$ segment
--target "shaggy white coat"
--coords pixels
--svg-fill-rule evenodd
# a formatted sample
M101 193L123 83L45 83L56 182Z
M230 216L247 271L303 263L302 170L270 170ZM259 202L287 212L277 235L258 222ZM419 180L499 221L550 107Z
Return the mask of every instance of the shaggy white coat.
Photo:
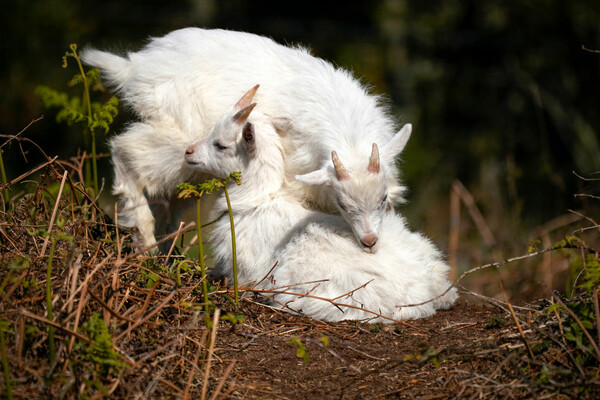
M120 93L124 101L134 109L144 122L143 127L136 125L110 141L116 172L115 192L120 195L126 208L121 213L121 220L132 226L138 226L144 244L153 244L151 216L141 195L153 197L171 194L174 186L190 175L182 165L185 142L205 136L224 112L245 90L258 82L262 87L257 99L261 112L289 122L288 133L284 140L286 155L285 159L286 185L296 198L328 213L337 209L348 222L360 244L362 238L370 234L377 235L383 214L379 206L381 199L388 193L387 201L392 205L400 201L404 187L399 184L395 158L398 152L391 143L396 131L395 123L378 97L373 95L348 72L310 54L305 48L282 46L267 38L243 32L187 28L172 32L163 37L151 39L146 48L123 56L88 48L81 55L84 62L100 69L105 77ZM384 175L376 180L363 174L374 142L382 151L381 159ZM330 161L331 152L334 148L351 175L351 181L344 185L336 185L335 174ZM154 147L155 153L143 153L147 147ZM169 142L168 152L163 150L162 142ZM164 175L167 179L159 178L155 175Z
M234 122L230 117L240 111L234 108L222 117L211 134L188 149L186 159L191 168L217 176L225 176L233 170L242 171L242 186L230 186L229 193L234 214L239 282L255 282L258 287L331 299L354 307L334 306L329 302L311 297L283 294L273 294L274 304L327 321L366 319L382 322L391 322L385 318L401 319L425 317L434 314L436 309L449 309L457 298L456 289L452 289L438 299L428 302L446 291L451 285L446 278L448 269L439 252L424 235L408 231L403 218L390 211L384 214L379 249L376 253L366 253L357 246L350 228L341 217L306 209L284 190L284 151L281 139L271 123L271 119L255 111L248 120ZM214 274L227 276L232 280L232 253L228 218L222 218L217 221L210 237L218 262ZM225 199L221 198L216 203L214 215L220 215L226 208ZM366 309L376 312L381 318Z

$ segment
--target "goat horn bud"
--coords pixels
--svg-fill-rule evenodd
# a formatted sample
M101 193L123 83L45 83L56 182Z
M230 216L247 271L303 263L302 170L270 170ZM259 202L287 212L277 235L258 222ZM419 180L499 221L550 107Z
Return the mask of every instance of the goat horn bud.
M379 173L380 169L380 165L378 148L376 144L374 142L372 146L372 151L369 163L367 168L368 172L375 173Z
M258 84L252 88L245 93L238 101L235 106L236 109L243 109L249 106L251 103L260 85Z
M332 159L336 173L337 179L340 180L344 180L349 179L349 173L348 171L341 162L337 154L334 149L334 151L332 151Z
M256 105L256 103L252 103L235 114L232 119L235 123L239 125L243 125L247 120L250 114Z

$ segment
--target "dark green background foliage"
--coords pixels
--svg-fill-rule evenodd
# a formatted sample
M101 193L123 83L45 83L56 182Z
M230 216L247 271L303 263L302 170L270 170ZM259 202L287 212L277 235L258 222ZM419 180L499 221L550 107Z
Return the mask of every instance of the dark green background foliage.
M234 1L196 0L167 2L152 0L138 1L14 0L4 5L0 18L0 93L0 133L16 134L34 117L46 113L46 118L26 132L51 155L73 156L80 145L80 136L68 127L55 125L53 112L44 109L32 90L41 83L62 90L74 72L60 69L61 57L72 43L116 50L138 50L147 38L190 25L248 31L269 36L283 43L301 43L312 47L315 54L351 70L373 87L373 91L388 96L398 121L414 123L414 132L404 157L404 177L410 189L408 213L413 223L423 225L435 219L436 208L447 215L445 201L452 179L459 178L473 193L492 228L501 228L504 220L525 221L535 225L564 212L567 207L579 207L571 195L578 190L578 181L570 171L586 174L600 170L600 96L600 55L581 48L600 49L600 2L596 0L431 1L423 0L396 0L328 2ZM25 168L15 146L5 153L10 176ZM114 127L118 131L131 116L122 110ZM110 177L109 161L103 160L104 176ZM100 149L106 151L106 137L99 135Z

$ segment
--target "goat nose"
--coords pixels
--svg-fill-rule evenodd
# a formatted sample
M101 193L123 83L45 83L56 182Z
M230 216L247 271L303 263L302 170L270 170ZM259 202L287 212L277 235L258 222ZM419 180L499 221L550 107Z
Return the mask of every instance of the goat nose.
M361 238L361 240L362 244L369 248L371 248L376 244L378 239L376 235L372 234L370 234Z
M194 146L193 145L189 146L186 150L185 155L186 153L186 156L190 155L194 153Z

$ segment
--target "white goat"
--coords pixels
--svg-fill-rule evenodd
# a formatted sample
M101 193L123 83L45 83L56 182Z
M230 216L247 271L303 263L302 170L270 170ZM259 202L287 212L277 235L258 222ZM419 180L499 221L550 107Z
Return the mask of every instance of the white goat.
M404 146L409 125L396 135L395 123L378 97L370 94L349 72L313 56L304 48L282 46L267 38L243 32L186 28L152 39L146 48L123 56L87 48L81 55L84 62L100 69L109 83L116 87L125 102L131 106L144 121L165 120L166 129L159 128L142 134L136 129L130 129L110 143L116 157L115 164L127 164L117 174L116 190L131 209L144 207L139 195L140 190L158 195L169 189L169 185L154 185L154 181L143 181L126 171L150 168L149 174L160 174L162 167L181 166L182 158L165 158L160 147L156 148L156 165L142 167L136 155L135 143L169 141L175 134L179 139L200 138L206 135L230 104L247 88L257 81L263 85L258 101L261 112L289 122L284 142L286 153L285 161L286 185L297 198L315 208L328 212L338 210L348 222L364 251L375 251L381 223L385 211L382 202L389 208L400 201L404 188L399 184L395 158ZM123 209L121 219L138 226L145 243L151 243L149 210L140 210L135 213ZM365 175L363 161L376 153L381 150L381 176ZM333 148L344 165L346 179L340 180L329 159ZM183 176L174 176L174 183L182 182ZM149 138L145 135L163 138Z
M242 185L231 187L229 192L233 211L236 236L239 282L256 281L261 288L280 288L284 291L309 295L277 294L273 296L274 301L291 309L323 320L368 319L385 322L387 318L400 319L424 317L452 306L457 296L454 287L434 301L428 302L445 292L451 286L446 278L448 267L443 261L438 251L427 238L406 228L403 218L390 211L384 215L377 253L365 253L356 245L351 230L341 217L307 209L285 191L284 146L270 118L256 111L249 117L254 106L247 95L218 120L210 135L188 148L185 158L191 168L219 177L224 177L233 171L242 171ZM232 277L232 253L228 218L222 218L217 221L210 235L217 261L216 274ZM215 204L214 215L220 215L227 207L222 199ZM350 306L336 306L314 297L331 299ZM378 175L380 171L366 171L367 160L363 160L365 173ZM277 262L271 277L265 279L271 268ZM379 317L365 310L375 311L384 318ZM425 303L408 307L397 306Z

